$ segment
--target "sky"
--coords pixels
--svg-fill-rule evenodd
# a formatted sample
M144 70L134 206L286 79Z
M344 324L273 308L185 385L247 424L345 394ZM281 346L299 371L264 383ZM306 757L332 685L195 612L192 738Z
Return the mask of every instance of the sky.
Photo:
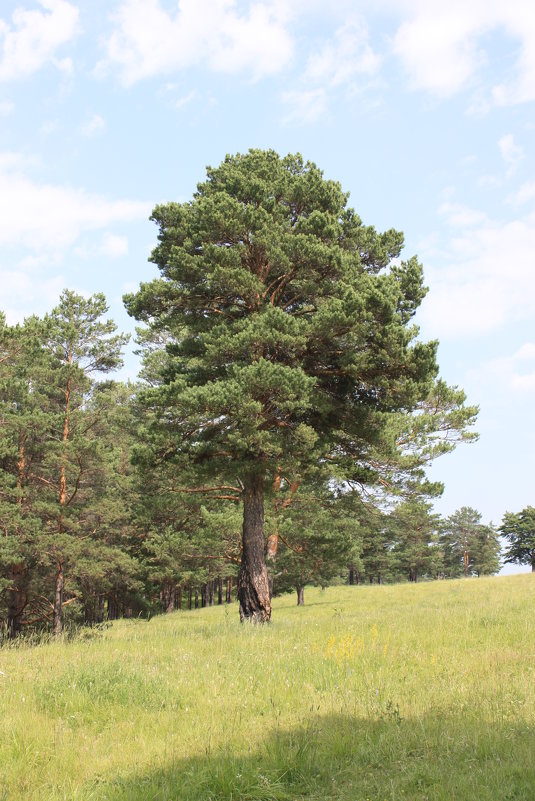
M157 275L148 258L157 236L148 216L156 203L189 200L207 165L217 166L225 156L255 148L273 148L280 154L300 152L342 185L365 224L404 231L406 256L419 255L429 292L417 317L423 340L438 339L441 377L466 391L469 404L479 404L478 441L436 461L429 474L446 485L436 509L446 515L465 505L479 509L485 522L500 523L504 512L535 504L534 476L535 320L535 6L531 0L352 0L257 0L2 0L0 7L0 306L11 323L51 310L65 286L86 295L102 290L121 330L134 332L134 324L123 308L121 297ZM136 378L137 363L130 353L122 377Z

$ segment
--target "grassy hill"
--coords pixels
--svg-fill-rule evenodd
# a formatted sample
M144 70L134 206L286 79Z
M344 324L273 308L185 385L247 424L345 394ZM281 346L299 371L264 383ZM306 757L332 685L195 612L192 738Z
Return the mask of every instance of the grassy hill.
M119 621L103 632L88 632L69 642L0 649L0 800L5 801L212 801L297 801L301 799L348 801L489 801L535 799L535 576L521 575L414 585L346 587L306 591L306 607L297 609L293 595L274 600L273 625L262 627L240 626L236 605L173 614L148 621Z

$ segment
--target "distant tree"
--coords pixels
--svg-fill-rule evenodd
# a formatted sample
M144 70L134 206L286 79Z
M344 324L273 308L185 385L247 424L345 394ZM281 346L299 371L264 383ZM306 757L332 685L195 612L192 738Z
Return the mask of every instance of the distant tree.
M353 549L355 526L353 518L348 515L344 496L338 497L331 489L312 484L300 486L299 491L292 494L291 482L272 502L266 504L266 529L269 534L268 543L273 543L273 535L278 538L278 547L276 553L268 548L268 563L273 580L273 591L278 593L293 589L297 592L297 605L304 605L304 589L307 584L324 586L343 571L348 563Z
M473 543L470 565L473 573L478 576L485 575L493 575L499 572L500 568L500 557L501 547L497 530L492 524L485 525L481 524L477 529Z
M413 317L426 291L419 262L414 258L399 261L404 236L393 229L381 234L361 223L338 183L324 179L320 169L295 154L282 158L272 151L251 150L245 155L229 156L208 174L191 201L158 206L151 217L159 225L159 243L151 256L162 276L124 299L129 313L149 326L153 345L159 340L166 353L158 366L162 380L145 393L146 406L167 436L159 435L163 455L172 460L178 451L196 465L198 488L231 487L243 502L242 552L239 593L241 619L267 621L271 614L269 582L264 555L264 495L279 473L297 465L304 478L307 471L321 469L339 481L375 484L403 470L413 470L427 447L429 457L449 448L441 426L462 432L473 419L475 410L463 410L464 397L454 393L436 416L436 342L418 343ZM402 422L416 412L410 426Z
M532 572L535 572L535 507L528 506L518 513L506 512L499 530L506 539L508 543L505 553L504 562L522 565L531 565Z
M434 578L440 572L441 566L440 551L437 544L439 519L437 515L431 512L431 503L420 498L414 498L401 503L389 516L388 527L393 542L392 555L398 571L411 581L416 582L423 577Z
M497 533L492 525L486 525L481 522L481 513L471 507L462 507L444 520L440 536L440 544L443 554L444 574L449 577L492 574L499 571L499 562L500 546Z

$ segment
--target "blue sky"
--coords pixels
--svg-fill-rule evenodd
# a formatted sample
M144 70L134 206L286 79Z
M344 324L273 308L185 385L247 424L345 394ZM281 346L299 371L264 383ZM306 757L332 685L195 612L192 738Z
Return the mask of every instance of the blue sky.
M0 304L11 322L51 309L64 286L86 293L105 292L112 316L125 331L134 329L120 302L122 294L155 275L147 259L157 232L147 218L156 203L190 198L207 165L250 147L272 147L282 154L300 151L351 193L350 202L367 224L405 231L407 257L416 253L422 261L430 291L419 315L422 337L440 339L439 358L444 379L465 389L470 402L480 403L479 442L437 462L431 476L446 481L446 490L436 509L447 514L464 504L479 508L485 520L499 523L503 514L533 503L535 364L535 7L530 0L452 0L447 4L431 0L319 1L290 0L2 0L0 7ZM130 356L124 375L136 376L135 360Z

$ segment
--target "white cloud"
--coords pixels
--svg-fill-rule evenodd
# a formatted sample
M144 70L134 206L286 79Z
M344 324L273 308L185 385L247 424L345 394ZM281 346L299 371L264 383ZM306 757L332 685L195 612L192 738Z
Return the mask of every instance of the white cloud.
M132 200L114 200L80 189L60 185L37 183L24 172L25 160L17 154L10 153L0 154L0 246L22 246L32 251L45 250L51 252L61 251L74 244L82 232L107 228L115 223L146 219L151 209L151 204Z
M102 116L98 114L94 114L86 123L81 126L80 130L83 135L87 137L91 137L101 132L105 129L106 125L104 120Z
M478 78L480 68L493 62L484 48L486 35L497 30L514 41L519 54L516 65L516 76L508 83L502 83L494 87L491 94L494 104L508 105L535 100L535 16L532 5L526 0L509 0L505 3L494 0L449 0L447 5L439 1L405 0L385 0L386 4L406 17L396 32L393 43L393 49L403 62L413 88L426 90L441 97L450 96L465 88Z
M458 203L447 201L442 204L439 208L439 213L444 217L450 226L463 228L473 226L483 222L486 218L485 214Z
M360 75L375 75L381 65L381 59L373 50L368 41L368 30L363 20L356 18L348 18L343 26L337 30L333 38L326 41L321 49L309 58L304 77L305 81L333 87L348 83Z
M283 121L287 122L312 123L325 113L327 109L327 96L324 87L311 90L296 90L283 93L282 100L289 106L290 110Z
M0 117L6 117L13 113L15 106L13 102L9 101L0 101Z
M103 237L100 248L100 252L104 255L114 258L120 257L128 254L129 246L128 238L125 236L117 235L106 232Z
M0 264L0 284L2 288L2 309L5 313L9 324L15 324L23 321L24 317L28 315L28 308L33 313L41 315L47 311L55 305L66 282L62 275L57 275L48 279L36 281L34 275L23 270L16 270L5 268Z
M453 213L450 219L452 223L459 214L459 232L450 242L443 257L433 256L426 262L426 276L431 289L422 307L422 319L428 331L441 338L452 339L485 333L498 329L505 324L535 316L535 214L506 222L492 220L475 211L470 215L467 210Z
M113 15L114 29L106 43L107 58L97 66L97 71L101 72L112 66L118 67L123 83L130 85L142 79L174 72L194 66L203 65L216 72L231 73L244 72L254 79L281 71L288 64L293 52L293 42L286 28L287 15L285 3L270 1L250 3L246 13L241 13L235 0L180 0L177 12L173 15L164 10L159 0L125 0Z
M38 0L43 10L27 10L19 7L13 12L11 24L0 18L0 81L9 81L25 77L34 73L49 61L62 71L71 72L73 63L67 58L57 60L55 54L59 48L73 39L78 29L79 9L65 0Z
M507 175L510 176L513 174L517 167L524 157L524 153L523 148L515 144L513 134L508 134L501 137L498 143L501 154L507 169Z
M416 89L426 89L440 96L449 96L460 90L467 82L480 64L482 56L477 47L472 17L468 9L457 8L453 5L443 6L440 11L432 3L430 7L419 7L420 11L412 20L402 23L394 38L394 51L402 60L409 75L412 87Z
M374 51L369 43L369 35L367 26L361 18L354 15L348 15L342 27L338 28L332 38L326 40L320 48L309 57L303 74L298 82L296 88L283 93L282 98L290 109L285 118L285 122L299 122L305 124L313 122L328 111L329 99L336 97L336 93L342 90L347 94L361 91L369 86L370 80L376 76L381 64L381 58Z
M175 101L174 106L177 110L180 110L191 102L196 98L198 94L196 90L192 90L187 94L181 97Z
M517 192L513 194L508 198L509 202L515 205L523 205L535 199L535 180L532 180L523 184Z
M523 345L515 352L508 356L493 359L483 364L481 368L472 371L472 378L480 383L491 382L495 385L498 380L499 385L517 393L529 394L535 391L535 343L529 342Z

